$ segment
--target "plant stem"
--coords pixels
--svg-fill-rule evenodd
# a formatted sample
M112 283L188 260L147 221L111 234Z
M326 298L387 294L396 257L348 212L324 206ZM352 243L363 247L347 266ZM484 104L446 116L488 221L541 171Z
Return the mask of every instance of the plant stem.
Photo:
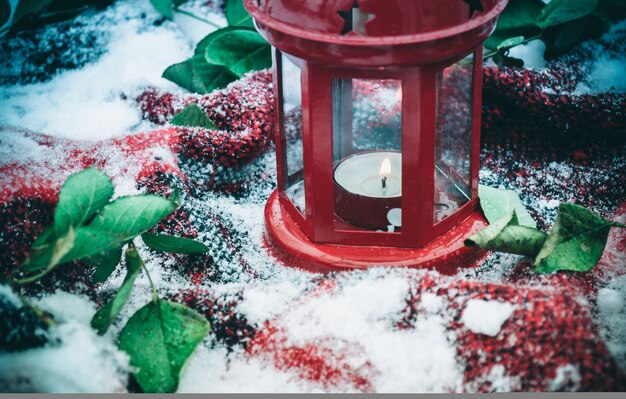
M186 15L199 21L207 24L217 29L221 29L222 27L215 23L206 19L196 15L188 11L181 9L177 7L173 9L175 10L174 11L184 15Z
M493 50L483 55L483 60L486 60L501 52L510 50L511 48L523 45L525 45L532 41L540 39L541 37L540 35L536 35L525 39L522 42L515 46L507 48L505 48L497 50Z
M145 265L145 261L144 263L142 259L141 262L141 266L149 281L150 286L151 286L153 297L154 302L157 303L159 302L159 299L156 288L151 277L149 272ZM132 242L129 244L129 248L131 246L134 248L136 248Z
M25 298L19 295L19 297L23 305L31 309L35 315L41 319L48 327L55 327L58 325L54 319L48 315L37 306Z

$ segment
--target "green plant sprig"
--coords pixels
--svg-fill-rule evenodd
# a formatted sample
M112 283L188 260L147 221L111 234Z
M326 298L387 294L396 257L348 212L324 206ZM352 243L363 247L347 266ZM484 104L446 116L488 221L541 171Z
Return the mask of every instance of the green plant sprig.
M193 310L181 304L161 300L150 274L135 245L135 240L140 236L146 246L152 249L185 254L197 254L207 252L208 248L198 241L164 234L153 234L148 231L174 211L180 205L180 197L176 191L168 198L149 194L121 197L111 201L114 190L111 179L93 166L68 178L61 189L54 215L54 222L35 241L27 258L14 275L13 283L20 285L38 281L62 264L77 260L81 260L95 267L94 282L104 281L110 276L121 260L121 253L125 254L126 277L114 297L94 314L90 325L100 334L104 334L119 315L129 298L138 275L142 272L147 276L152 292L152 300L133 315L121 330L118 344L130 357L131 365L136 368L135 376L139 384L145 392L175 392L185 363L210 330L210 324L205 318ZM56 322L24 298L21 300L49 327L56 327ZM19 272L27 277L16 278Z
M559 207L559 212L551 231L547 234L537 229L536 224L527 213L516 194L508 190L497 190L492 188L481 186L478 191L481 205L490 225L467 239L464 245L490 250L528 256L534 258L534 272L545 274L560 271L569 271L586 272L594 268L600 259L604 250L610 229L614 227L625 228L624 224L608 220L583 207L568 203L562 203Z

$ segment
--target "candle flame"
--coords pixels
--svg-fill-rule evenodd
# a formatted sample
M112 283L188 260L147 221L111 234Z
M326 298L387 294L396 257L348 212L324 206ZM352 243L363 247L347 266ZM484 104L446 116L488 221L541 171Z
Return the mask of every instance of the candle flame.
M391 175L391 163L389 158L385 158L381 164L379 175L381 177L387 177Z

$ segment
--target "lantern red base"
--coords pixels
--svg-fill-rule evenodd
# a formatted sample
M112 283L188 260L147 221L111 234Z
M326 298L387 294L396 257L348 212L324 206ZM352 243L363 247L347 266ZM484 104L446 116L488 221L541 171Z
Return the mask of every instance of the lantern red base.
M455 274L459 268L475 267L486 256L487 252L462 245L464 239L489 225L479 211L475 211L465 220L448 232L420 248L401 248L370 246L352 246L315 243L310 240L280 203L277 190L269 198L265 210L267 236L266 245L271 254L286 265L316 272L326 272L362 269L373 267L402 267L435 269L444 274Z

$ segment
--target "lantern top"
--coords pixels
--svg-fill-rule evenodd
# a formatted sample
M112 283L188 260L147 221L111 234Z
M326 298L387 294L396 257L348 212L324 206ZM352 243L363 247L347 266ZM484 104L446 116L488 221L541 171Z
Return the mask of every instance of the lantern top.
M253 17L260 33L277 48L302 58L325 63L353 66L397 66L411 64L423 64L456 57L457 53L464 55L472 48L482 43L495 28L496 18L504 9L509 0L244 0L244 4Z

